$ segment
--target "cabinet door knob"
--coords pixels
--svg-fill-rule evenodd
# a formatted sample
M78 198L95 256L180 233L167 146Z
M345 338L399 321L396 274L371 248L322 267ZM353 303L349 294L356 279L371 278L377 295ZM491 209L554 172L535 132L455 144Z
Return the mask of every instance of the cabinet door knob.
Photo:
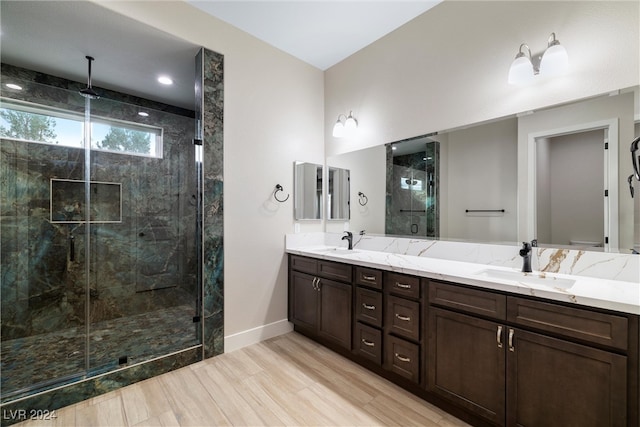
M509 350L510 352L514 352L515 349L513 343L514 333L515 333L514 329L511 329L510 327L509 332L508 342Z
M367 340L363 338L362 340L361 340L364 345L371 347L375 347L375 343Z
M401 314L396 313L395 316L397 318L400 320L405 321L410 321L411 319L411 317L407 316L399 315Z
M368 305L365 303L362 304L362 305L365 309L370 310L374 310L377 308L373 305Z
M503 328L501 325L497 327L497 333L496 338L498 346L498 348L503 348L502 337L502 332Z
M395 353L395 357L399 360L407 363L411 362L411 359L409 357L403 356L397 353Z

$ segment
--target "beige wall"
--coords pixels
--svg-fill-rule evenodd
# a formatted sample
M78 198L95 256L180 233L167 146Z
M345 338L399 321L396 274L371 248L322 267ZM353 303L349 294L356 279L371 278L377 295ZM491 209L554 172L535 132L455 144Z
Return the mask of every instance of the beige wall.
M284 235L293 231L293 198L282 204L274 202L272 193L276 184L281 184L287 193L293 193L293 164L295 159L324 164L323 130L323 72L292 57L221 21L207 15L185 3L177 1L139 2L131 1L113 2L99 2L106 7L127 16L224 55L225 78L224 89L224 167L225 337L273 323L286 321L287 313L287 280ZM322 231L322 225L318 222L304 226L310 230Z
M516 242L517 236L517 118L512 118L447 133L441 145L441 204L440 217L446 220L441 221L440 235L444 238L469 240L483 242ZM505 213L466 213L466 209L473 210L494 210L504 209ZM433 138L439 140L440 134ZM449 193L456 197L448 197Z
M582 1L445 1L421 16L334 66L325 72L325 137L327 154L331 155L399 140L435 131L440 131L636 85L639 81L639 2ZM509 67L521 43L526 42L534 52L543 52L552 31L569 52L570 73L560 78L538 81L531 86L522 88L508 85L507 78ZM352 111L359 123L358 137L351 141L331 137L331 127L338 114Z

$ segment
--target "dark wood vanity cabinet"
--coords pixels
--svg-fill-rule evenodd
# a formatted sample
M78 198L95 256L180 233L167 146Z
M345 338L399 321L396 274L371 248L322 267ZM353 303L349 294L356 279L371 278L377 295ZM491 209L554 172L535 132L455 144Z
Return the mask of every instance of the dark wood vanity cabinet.
M637 422L637 411L627 398L637 399L637 370L633 373L633 367L637 362L637 342L630 333L628 316L612 314L501 294L432 281L429 286L428 390L433 393L499 426L627 426ZM632 329L638 332L636 317ZM629 356L636 362L630 363Z
M472 424L482 426L564 427L569 426L640 427L640 331L639 316L478 288L454 283L294 255L289 255L289 318L297 330Z
M309 334L314 335L334 343L346 349L351 350L352 312L352 266L344 264L290 255L289 294L289 320L298 327L302 328Z

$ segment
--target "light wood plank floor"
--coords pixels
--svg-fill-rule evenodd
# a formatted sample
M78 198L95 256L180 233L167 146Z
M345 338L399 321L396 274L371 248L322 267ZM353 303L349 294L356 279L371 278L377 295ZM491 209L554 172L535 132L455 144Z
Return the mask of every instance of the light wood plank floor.
M451 427L468 425L463 422L337 354L292 331L287 334L159 376L123 388L56 411L57 419L49 421L28 421L19 426L221 426L225 425L244 426L411 426Z

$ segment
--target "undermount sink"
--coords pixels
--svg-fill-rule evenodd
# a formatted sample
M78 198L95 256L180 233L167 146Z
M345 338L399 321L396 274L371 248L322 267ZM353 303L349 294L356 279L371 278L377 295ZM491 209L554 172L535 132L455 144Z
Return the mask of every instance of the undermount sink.
M527 285L541 285L547 287L553 288L570 289L575 283L574 279L561 278L549 273L539 272L528 273L511 270L485 269L475 274L489 278L515 281Z
M335 247L331 248L327 248L320 251L321 252L328 254L343 255L347 255L351 254L359 252L358 251L354 249L350 250L346 248L338 247Z

